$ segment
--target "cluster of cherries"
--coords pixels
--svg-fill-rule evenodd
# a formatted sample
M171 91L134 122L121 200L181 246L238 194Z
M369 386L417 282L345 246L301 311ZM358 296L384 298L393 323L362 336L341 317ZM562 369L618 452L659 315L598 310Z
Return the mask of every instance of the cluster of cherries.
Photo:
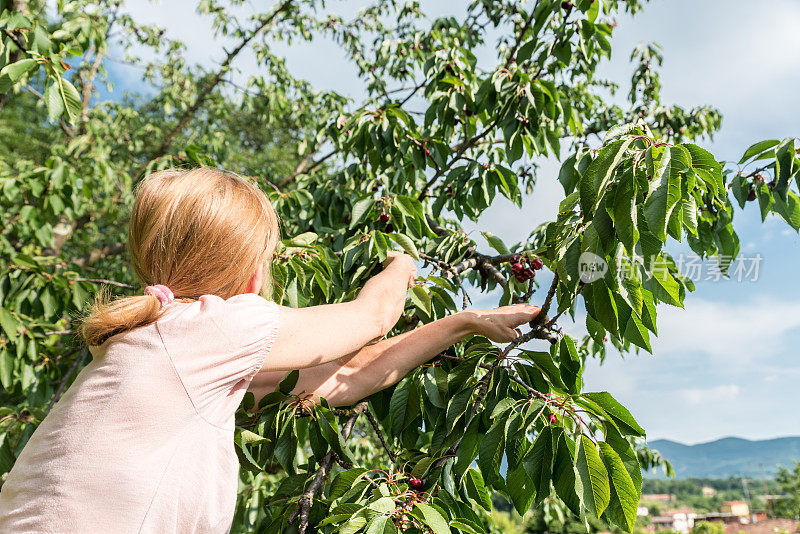
M519 255L514 255L511 259L511 271L515 278L520 282L524 282L535 277L535 271L540 270L543 266L543 261L539 258L530 258ZM528 262L528 266L524 265Z
M391 233L395 231L394 227L390 221L391 218L389 214L384 211L380 214L378 218L378 222L384 224L386 232Z

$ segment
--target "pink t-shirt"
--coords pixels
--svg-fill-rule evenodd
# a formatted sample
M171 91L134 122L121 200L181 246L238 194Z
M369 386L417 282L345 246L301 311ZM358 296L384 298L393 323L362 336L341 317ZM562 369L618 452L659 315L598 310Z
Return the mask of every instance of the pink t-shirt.
M0 490L0 533L213 533L228 532L234 515L239 465L233 442L234 414L254 375L260 370L276 337L279 323L279 306L254 294L240 294L227 300L208 294L193 302L172 302L156 323L114 336L98 347L91 347L93 358L33 434Z

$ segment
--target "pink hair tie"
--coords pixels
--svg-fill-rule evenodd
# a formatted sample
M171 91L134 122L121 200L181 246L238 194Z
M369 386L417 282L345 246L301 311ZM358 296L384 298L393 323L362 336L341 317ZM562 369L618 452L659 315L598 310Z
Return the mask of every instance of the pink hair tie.
M148 293L153 295L157 297L163 307L173 302L174 298L173 292L166 286L158 284L153 286L147 286L144 291L146 294Z

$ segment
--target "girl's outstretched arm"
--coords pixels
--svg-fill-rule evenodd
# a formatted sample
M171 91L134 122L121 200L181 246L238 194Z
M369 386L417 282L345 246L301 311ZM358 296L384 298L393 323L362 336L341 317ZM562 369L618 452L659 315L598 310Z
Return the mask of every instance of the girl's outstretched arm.
M519 335L516 327L529 322L539 314L539 308L531 305L520 304L489 310L466 310L433 322L411 331L362 348L335 361L300 371L298 382L293 392L302 396L308 395L316 402L321 396L334 406L350 405L397 382L413 369L470 334L481 334L496 342L509 342ZM260 372L254 377L249 388L256 396L256 405L263 396L275 390L285 372Z
M384 271L369 279L354 300L349 302L300 308L280 307L280 326L277 337L261 371L284 371L321 365L357 351L371 341L387 334L398 320L404 308L407 289L416 276L416 269L409 255L391 251L384 263Z

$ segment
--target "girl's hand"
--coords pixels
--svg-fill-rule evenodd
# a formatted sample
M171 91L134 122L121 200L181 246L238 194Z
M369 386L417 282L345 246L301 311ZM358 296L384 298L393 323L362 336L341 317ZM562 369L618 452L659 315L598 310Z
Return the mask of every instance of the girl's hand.
M408 287L411 287L417 275L417 270L411 257L407 254L396 251L389 251L386 258L383 263L384 270L393 269L408 273Z
M541 308L527 304L515 304L494 309L484 310L467 310L462 312L470 321L473 333L485 336L494 342L505 343L510 342L520 336L522 332L516 327L530 322L538 316Z

